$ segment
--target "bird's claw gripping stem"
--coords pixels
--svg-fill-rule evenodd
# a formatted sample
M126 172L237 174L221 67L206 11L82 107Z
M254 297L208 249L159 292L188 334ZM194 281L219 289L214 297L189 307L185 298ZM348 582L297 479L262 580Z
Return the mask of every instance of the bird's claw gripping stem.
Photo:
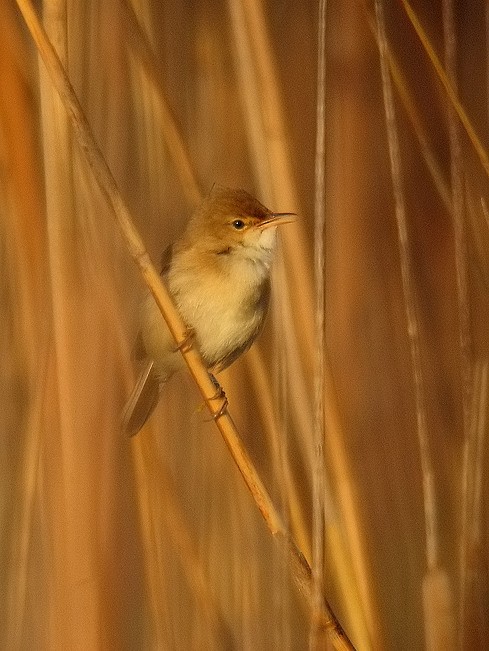
M174 352L187 352L191 348L192 344L195 334L194 330L191 328L187 328L184 337L174 348Z
M213 375L210 376L216 388L215 394L210 397L205 399L206 402L209 406L212 401L222 398L222 402L218 410L212 413L211 420L217 421L225 412L227 408L228 404L228 400L226 395L224 391Z

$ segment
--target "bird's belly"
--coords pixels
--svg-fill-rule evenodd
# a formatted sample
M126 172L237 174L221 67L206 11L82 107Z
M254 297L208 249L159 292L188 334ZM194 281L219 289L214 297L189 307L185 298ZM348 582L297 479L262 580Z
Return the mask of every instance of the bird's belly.
M250 345L260 330L266 311L267 301L261 299L264 294L261 282L246 282L243 276L221 274L210 278L207 283L200 277L198 282L191 282L188 277L180 286L170 277L170 287L180 313L183 319L194 332L200 352L207 366L221 365L224 359L233 356L223 365L227 366L236 356Z
M210 368L232 355L234 351L247 348L252 342L260 329L263 318L262 310L257 309L253 310L246 309L245 305L236 300L221 302L211 302L192 310L189 316L189 322L196 335L198 346L204 360Z
M217 366L224 368L251 345L261 328L267 310L268 292L263 292L260 284L234 282L232 278L221 278L208 283L202 282L202 278L183 278L179 275L180 284L176 283L172 277L168 278L170 291L182 318L194 335L198 348L207 367ZM152 358L159 376L165 381L184 364L179 351L175 352L175 344L167 326L152 296L149 294L143 305L142 334L143 342L148 356Z

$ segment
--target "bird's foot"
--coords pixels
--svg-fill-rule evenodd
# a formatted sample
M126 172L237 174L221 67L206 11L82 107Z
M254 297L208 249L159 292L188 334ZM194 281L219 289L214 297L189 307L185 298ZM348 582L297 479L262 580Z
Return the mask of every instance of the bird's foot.
M217 411L212 413L212 417L208 421L212 420L216 421L226 412L228 405L228 400L224 391L220 384L212 374L210 374L213 383L216 388L215 394L210 397L205 399L205 401L208 405L215 400L222 399L222 403Z
M191 328L187 328L183 339L174 347L174 352L182 351L180 352L187 352L191 348L195 334L194 330Z

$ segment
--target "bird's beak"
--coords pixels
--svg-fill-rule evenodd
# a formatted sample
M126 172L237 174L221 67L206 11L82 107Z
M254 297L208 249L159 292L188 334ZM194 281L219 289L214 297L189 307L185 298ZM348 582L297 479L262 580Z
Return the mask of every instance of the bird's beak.
M262 230L266 229L270 227L274 227L282 224L291 223L295 221L296 213L271 213L268 218L260 222L257 226L258 229Z

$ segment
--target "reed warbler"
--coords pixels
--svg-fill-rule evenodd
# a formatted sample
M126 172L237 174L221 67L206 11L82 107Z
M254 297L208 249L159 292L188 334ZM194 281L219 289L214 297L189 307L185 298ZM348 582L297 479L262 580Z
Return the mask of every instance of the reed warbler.
M294 213L273 213L245 191L215 187L193 214L182 236L167 248L163 256L161 272L181 316L208 369L214 373L225 369L249 348L262 329L269 305L271 265L274 251L277 226L293 221ZM153 296L149 293L142 304L140 333L138 337L137 355L145 364L123 412L122 427L127 435L132 436L140 430L156 406L161 388L173 374L185 365Z

